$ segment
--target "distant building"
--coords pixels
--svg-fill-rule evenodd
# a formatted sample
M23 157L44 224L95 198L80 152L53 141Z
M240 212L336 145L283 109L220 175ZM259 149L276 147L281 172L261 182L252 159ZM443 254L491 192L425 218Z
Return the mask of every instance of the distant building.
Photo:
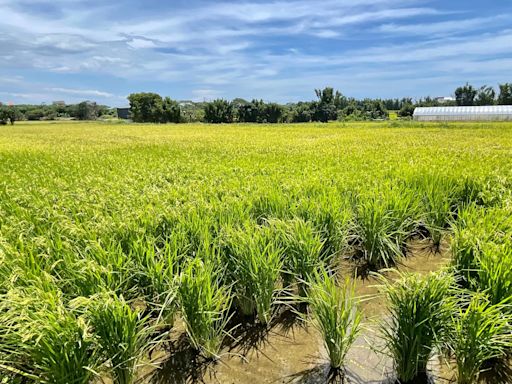
M121 108L117 108L117 115L119 119L124 119L126 120L131 118L130 109L129 107L123 107Z
M512 105L500 105L496 106L465 106L443 107L419 107L415 108L413 115L414 120L421 121L512 121Z
M66 105L65 101L54 101L53 100L52 105L57 106L64 106Z
M444 96L440 97L436 97L434 100L441 104L450 102L454 102L455 100L455 98L451 97L447 97Z

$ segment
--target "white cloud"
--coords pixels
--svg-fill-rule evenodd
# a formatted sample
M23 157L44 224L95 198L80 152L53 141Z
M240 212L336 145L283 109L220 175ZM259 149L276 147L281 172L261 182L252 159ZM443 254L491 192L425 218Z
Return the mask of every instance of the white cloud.
M110 93L97 90L93 90L75 89L63 88L55 87L53 88L48 88L48 90L54 92L58 93L71 95L84 96L89 97L89 96L106 98L113 97L114 95Z
M242 96L284 101L303 97L304 93L323 84L338 85L348 93L367 92L368 97L386 92L398 96L413 83L429 86L427 78L447 82L448 74L478 78L495 79L505 76L512 52L512 31L505 30L509 16L469 16L463 13L447 12L432 6L433 2L426 0L327 0L319 2L307 0L273 0L233 2L191 2L186 8L172 7L172 11L155 12L143 7L137 12L119 2L113 2L100 6L75 0L71 8L65 0L56 0L52 4L59 7L59 14L54 17L38 13L29 7L16 7L12 1L0 0L0 42L5 56L0 58L0 71L19 73L35 71L37 75L51 73L74 79L73 88L63 81L50 82L39 87L48 91L48 98L100 98L117 103L120 97L116 93L127 93L128 87L145 88L146 84L174 97L195 99ZM109 89L109 84L102 85L103 79L112 79L127 86L120 92ZM80 80L82 74L101 80L94 84ZM37 87L27 80L26 94ZM24 0L26 4L44 1L40 0ZM483 28L491 29L491 33L481 34ZM493 68L497 72L490 74L487 68Z
M136 49L155 48L157 45L151 40L138 38L134 38L126 43L132 48Z
M377 28L377 31L391 34L416 35L444 35L462 32L472 31L473 32L478 29L484 28L498 24L507 23L510 21L511 15L497 15L490 17L472 18L470 19L454 21L454 20L440 22L409 24L396 24L392 23L388 24L384 24Z

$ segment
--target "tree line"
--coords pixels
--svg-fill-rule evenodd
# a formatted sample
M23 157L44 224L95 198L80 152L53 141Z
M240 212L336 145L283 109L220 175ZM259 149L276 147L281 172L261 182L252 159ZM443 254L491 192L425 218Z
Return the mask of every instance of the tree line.
M95 120L101 117L115 117L115 110L105 105L100 105L91 101L84 101L80 103L68 105L61 104L43 105L16 105L16 106L0 104L0 124L14 124L15 121L24 120L34 121L41 120L71 119L82 120Z
M255 99L250 101L238 98L232 100L218 99L208 102L177 101L154 93L133 93L128 96L131 119L135 122L162 123L198 122L217 123L281 123L324 122L336 120L376 120L387 119L390 111L396 111L399 118L407 119L411 117L416 107L439 106L512 105L512 83L499 84L497 91L490 86L475 87L467 83L455 89L453 100L441 100L429 97L414 100L410 98L392 99L359 99L348 97L330 87L315 90L316 100L285 104L281 104ZM85 101L74 105L26 105L8 106L0 104L0 124L13 123L17 120L52 120L62 118L71 118L81 120L93 120L105 117L115 117L115 109L89 101Z
M368 99L360 100L345 97L339 92L330 87L315 90L317 100L304 102L281 104L255 99L249 101L239 98L233 100L217 99L210 102L194 103L189 101L179 103L167 97L163 98L155 93L134 93L129 96L131 119L136 122L186 122L203 121L209 123L231 123L235 122L246 123L323 122L341 119L355 120L386 119L388 115L388 111L385 105L388 101L377 99Z
M411 118L416 107L437 106L508 105L512 105L512 83L499 84L499 94L491 87L485 85L477 89L468 83L455 90L453 100L439 99L428 97L415 100L411 98L393 99L361 99L349 98L330 87L315 90L316 100L296 103L280 104L254 99L250 101L239 98L233 100L217 99L210 102L197 103L189 102L179 103L154 93L136 93L129 96L130 106L133 122L194 122L203 121L209 123L279 123L324 122L336 120L376 120L387 119L390 111L396 111L399 118Z

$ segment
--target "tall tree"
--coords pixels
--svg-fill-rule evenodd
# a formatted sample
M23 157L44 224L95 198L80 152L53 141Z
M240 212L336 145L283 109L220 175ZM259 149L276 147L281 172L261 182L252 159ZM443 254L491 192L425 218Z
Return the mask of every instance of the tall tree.
M75 115L79 120L96 120L99 114L99 109L96 103L88 101L84 101L78 104L77 103Z
M178 102L169 98L170 97L164 97L162 104L162 111L161 122L164 123L172 122L173 123L179 123L181 119L181 111L180 106Z
M473 86L468 83L467 82L465 86L459 87L455 90L455 94L456 102L458 106L473 106L474 104L477 91Z
M222 99L217 99L205 105L205 117L204 115L205 122L218 124L221 123L233 123L234 111L233 105L229 101Z
M477 105L483 106L484 105L494 105L496 101L495 99L496 97L496 93L493 87L483 85L478 91L476 96L475 103Z
M319 121L323 122L327 122L330 120L337 120L337 110L341 107L342 103L342 94L338 91L334 92L334 89L331 87L327 87L322 90L320 89L315 89L316 97L317 95L318 101L314 104L315 110L313 115L313 119Z
M138 122L152 122L156 123L161 121L163 110L163 101L161 96L155 93L134 93L127 96L130 104L130 110L133 121Z
M499 85L500 91L500 93L497 101L499 105L512 105L512 83L505 83Z
M23 117L22 116L21 114L15 106L11 105L8 106L0 104L0 122L4 124L9 123L12 125L14 124L16 120L18 120Z

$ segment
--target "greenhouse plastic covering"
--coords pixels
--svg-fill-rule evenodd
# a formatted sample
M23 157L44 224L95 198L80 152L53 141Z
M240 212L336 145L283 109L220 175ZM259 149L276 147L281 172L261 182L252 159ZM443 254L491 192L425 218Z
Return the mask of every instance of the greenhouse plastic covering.
M439 107L417 107L415 110L413 115L415 119L420 120L502 120L512 120L512 105L500 105L498 106L461 106Z

